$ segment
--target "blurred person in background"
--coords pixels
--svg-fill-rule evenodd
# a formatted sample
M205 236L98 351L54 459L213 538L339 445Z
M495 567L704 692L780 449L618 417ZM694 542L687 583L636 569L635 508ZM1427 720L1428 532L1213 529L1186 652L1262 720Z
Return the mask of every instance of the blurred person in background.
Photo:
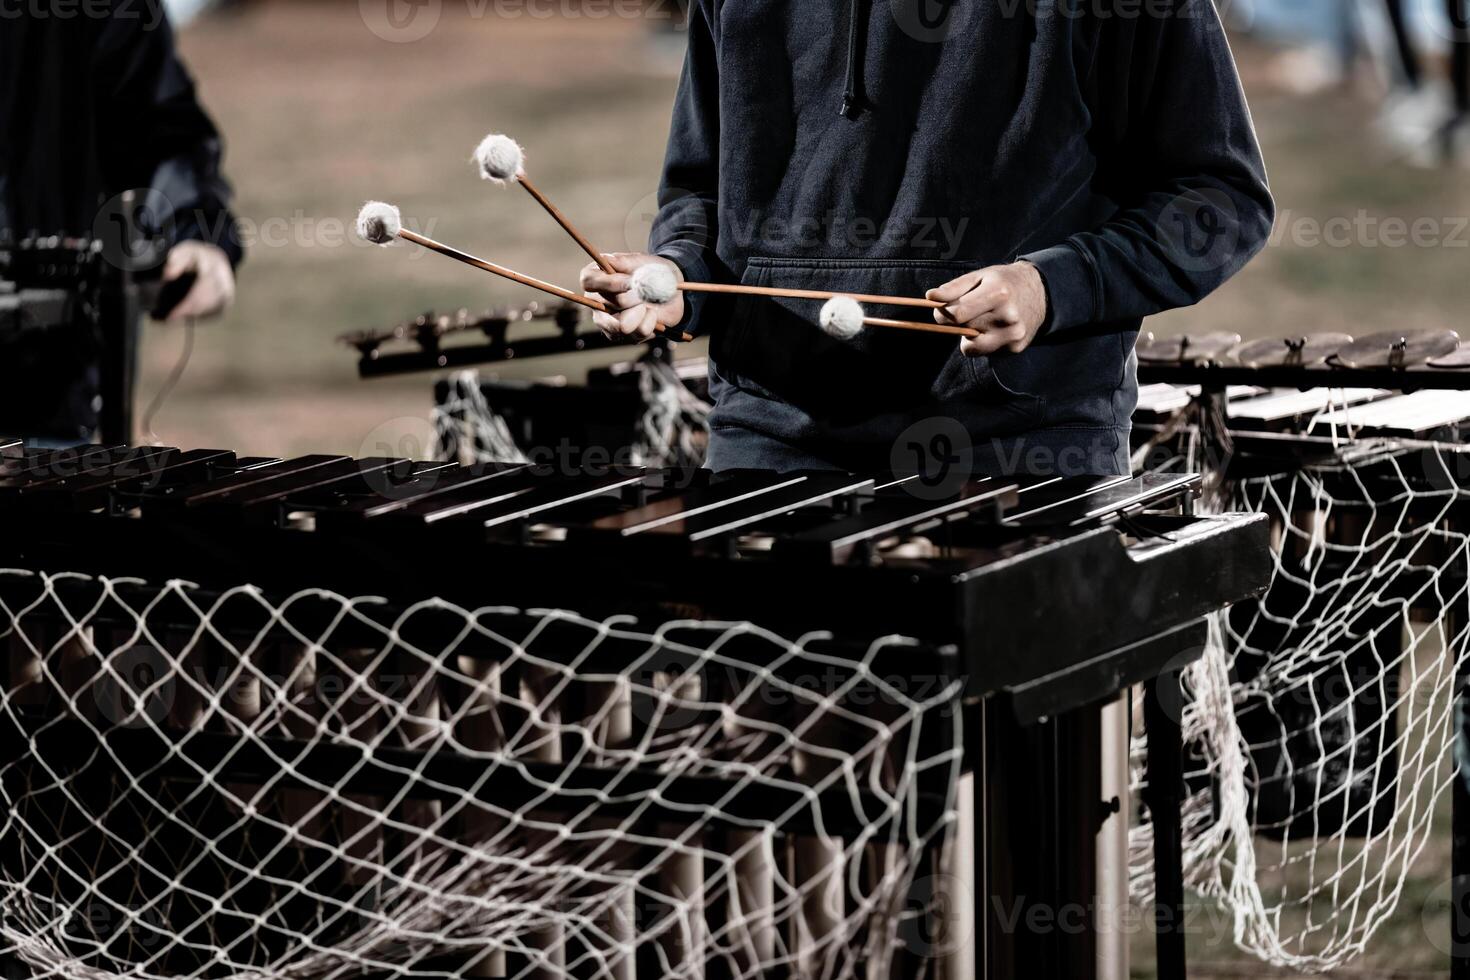
M1428 166L1450 163L1470 164L1470 0L1383 0L1381 12L1378 3L1368 4L1360 24L1367 48L1387 88L1377 130L1389 147L1411 163Z
M242 250L237 225L230 211L231 189L221 173L222 144L218 131L197 100L193 82L178 55L171 27L159 0L91 0L78 4L34 0L23 4L0 2L0 243L32 236L101 237L103 207L125 191L136 190L145 205L138 216L167 241L161 279L188 287L167 315L170 321L218 315L231 303ZM58 445L87 440L98 423L98 376L95 347L77 331L44 330L0 336L0 357L9 378L0 389L0 431Z
M972 470L1125 475L1137 384L1133 347L1143 316L1196 302L1235 273L1266 243L1274 212L1257 141L1222 27L1208 0L1158 0L1114 17L1106 4L1015 6L993 1L946 5L937 23L914 3L696 0L690 11L688 51L676 103L649 254L613 255L617 275L587 266L581 283L620 311L596 316L605 334L647 340L660 324L711 335L711 469L930 469L920 453L972 450ZM702 296L644 305L630 288L630 272L647 263L664 263L685 279L929 298L944 303L935 320L980 331L973 340L876 328L845 342L818 330L812 301ZM870 314L911 320L917 311L873 304Z
M1395 155L1420 166L1470 162L1470 0L1232 0L1226 7L1235 26L1286 48L1268 62L1266 73L1276 85L1297 95L1310 95L1334 87L1364 81L1384 97L1376 123L1378 135Z

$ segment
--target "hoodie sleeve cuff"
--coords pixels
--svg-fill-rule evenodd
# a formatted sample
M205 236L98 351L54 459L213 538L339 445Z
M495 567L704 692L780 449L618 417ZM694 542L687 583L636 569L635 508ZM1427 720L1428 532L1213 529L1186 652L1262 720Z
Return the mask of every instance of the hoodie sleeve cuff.
M207 242L218 246L225 252L233 268L237 268L242 263L244 251L238 222L228 210L222 208L211 210L197 209L191 212L175 231L174 236L175 241L195 240Z
M685 281L698 282L710 282L708 267L702 255L702 248L691 243L675 241L660 246L655 254L672 261L679 267ZM699 322L706 294L685 292L683 296L685 308L684 318L675 329L694 336L698 336L700 326Z
M1017 260L1029 262L1037 268L1042 278L1047 298L1047 313L1037 337L1097 322L1097 289L1091 263L1075 246L1065 243L1039 251L1019 256Z

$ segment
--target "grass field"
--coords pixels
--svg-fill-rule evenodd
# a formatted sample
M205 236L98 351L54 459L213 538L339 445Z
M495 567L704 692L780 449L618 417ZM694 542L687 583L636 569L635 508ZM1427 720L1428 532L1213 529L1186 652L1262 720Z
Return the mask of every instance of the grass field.
M529 16L523 3L505 11L445 3L436 30L415 43L389 43L372 34L353 3L265 3L217 14L185 30L182 43L208 105L228 137L227 165L253 245L239 281L239 302L223 321L202 327L184 379L153 423L159 437L173 445L228 447L250 453L361 452L386 429L413 432L428 412L431 376L360 382L353 352L333 342L344 331L389 325L431 308L442 312L528 298L509 285L429 254L367 248L344 233L362 200L379 197L401 205L408 225L538 276L572 285L584 260L517 188L497 190L478 180L467 162L472 147L487 130L510 132L525 144L536 181L605 248L640 247L666 129L678 55L637 19ZM1470 175L1462 170L1421 170L1391 161L1371 137L1372 102L1349 90L1304 98L1276 89L1269 80L1267 52L1243 45L1239 52L1282 217L1272 244L1242 275L1198 307L1157 317L1151 328L1166 332L1230 329L1251 336L1318 330L1364 332L1395 327L1462 327L1470 301ZM1435 890L1446 876L1447 846L1436 839L1423 857L1396 920L1381 932L1368 959L1344 976L1423 976L1445 969L1445 956L1426 937L1447 919ZM178 356L182 338L176 329L152 326L147 336L142 401L146 403ZM1262 976L1270 973L1232 953L1226 938L1193 944L1198 976ZM589 358L511 367L502 376L582 372ZM1147 976L1146 942L1139 942L1138 971ZM1420 240L1398 245L1400 222Z

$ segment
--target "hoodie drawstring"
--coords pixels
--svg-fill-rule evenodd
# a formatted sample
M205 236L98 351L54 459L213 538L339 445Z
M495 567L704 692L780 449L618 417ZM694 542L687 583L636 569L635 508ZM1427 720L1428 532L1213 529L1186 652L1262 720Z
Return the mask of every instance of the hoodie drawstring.
M863 15L862 5L865 0L849 0L849 28L846 77L840 114L849 119L855 119L865 109L865 100L862 88L864 71L866 19Z

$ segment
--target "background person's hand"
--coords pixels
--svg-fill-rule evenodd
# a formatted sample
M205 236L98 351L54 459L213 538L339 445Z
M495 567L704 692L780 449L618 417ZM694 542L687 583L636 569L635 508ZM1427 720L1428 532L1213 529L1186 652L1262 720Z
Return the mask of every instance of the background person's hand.
M178 322L191 317L211 317L222 313L233 301L235 290L234 272L227 254L219 247L210 243L194 240L185 240L173 246L168 253L162 272L162 281L166 283L175 281L192 272L194 280L189 290L167 315L167 322Z
M589 263L581 272L581 286L586 294L602 299L616 314L593 313L594 324L610 339L648 341L656 335L658 326L673 327L683 320L685 313L684 295L679 290L670 301L660 304L646 304L631 287L631 274L641 266L656 263L668 266L681 283L683 276L677 265L666 258L645 253L610 253L606 256L616 272L608 275L596 263Z
M986 267L966 274L928 292L925 298L945 303L945 307L934 310L934 319L940 324L970 327L981 332L977 338L961 338L961 351L968 356L988 355L1003 349L1018 354L1027 348L1045 320L1047 309L1046 291L1039 270L1028 262L1017 262L1006 265Z

